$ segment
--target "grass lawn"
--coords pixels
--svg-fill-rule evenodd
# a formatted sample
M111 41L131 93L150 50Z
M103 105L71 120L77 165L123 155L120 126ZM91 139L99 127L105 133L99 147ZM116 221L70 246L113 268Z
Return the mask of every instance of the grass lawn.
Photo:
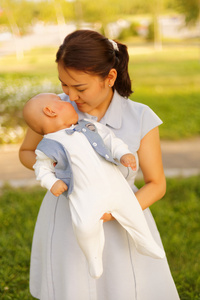
M132 84L135 92L131 97L134 101L141 102L148 105L157 113L164 123L160 128L161 138L168 139L176 139L192 137L192 136L200 134L200 53L198 48L187 46L167 46L160 52L152 51L142 55L131 55L131 53L134 53L134 48L130 48L130 75L133 80Z
M130 59L129 70L134 93L131 97L134 101L140 102L149 105L160 117L164 123L160 128L160 134L162 139L182 139L200 135L200 59L199 50L197 46L184 45L166 46L159 52L154 50L152 46L148 45L144 48L140 48L136 45L129 44L129 49ZM6 134L6 128L11 127L24 126L24 122L21 114L23 104L32 96L40 92L62 92L58 78L55 60L56 48L38 48L25 53L23 60L17 61L14 55L4 57L0 59L1 66L0 77L0 107L1 109L0 118L2 129L5 129L2 133ZM4 141L0 139L0 144Z
M167 180L168 187L166 196L160 201L154 204L151 209L162 237L172 273L182 300L200 300L200 267L199 263L200 259L200 241L199 237L200 227L200 212L199 208L200 188L199 183L200 177L193 177L185 179L181 178ZM2 300L8 300L13 299L18 300L29 300L33 299L30 295L28 289L30 251L33 231L40 204L45 193L43 189L38 187L32 188L22 188L16 189L6 186L0 189L0 199L1 203L0 212L1 226L0 245L0 257L1 261L0 276L0 295ZM139 187L143 182L138 182Z

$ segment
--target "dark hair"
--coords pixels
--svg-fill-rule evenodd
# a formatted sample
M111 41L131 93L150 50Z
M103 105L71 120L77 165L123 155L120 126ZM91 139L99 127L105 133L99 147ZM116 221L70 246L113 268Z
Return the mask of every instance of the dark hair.
M72 68L78 70L83 71L97 75L103 78L107 76L112 68L116 69L117 73L117 78L115 82L114 87L121 96L128 97L132 93L131 86L131 81L128 72L128 67L129 57L126 45L116 42L119 50L114 50L112 43L105 37L99 33L95 31L89 30L77 30L66 36L62 44L59 48L56 55L56 63L62 62L65 68Z

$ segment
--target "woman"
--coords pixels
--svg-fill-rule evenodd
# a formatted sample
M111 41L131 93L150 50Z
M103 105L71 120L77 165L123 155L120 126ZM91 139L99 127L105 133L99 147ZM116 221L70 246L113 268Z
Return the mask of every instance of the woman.
M96 280L90 278L84 258L76 242L71 224L68 202L64 196L56 197L47 192L41 206L36 225L32 248L30 278L30 289L33 296L42 300L162 300L175 300L179 299L166 259L157 260L138 254L130 237L125 231L113 218L108 212L103 215L106 242L103 256L104 264L104 272L100 279ZM64 92L61 96L63 101L70 101L78 113L80 118L94 119L111 128L116 136L120 137L128 145L130 150L138 152L140 167L143 173L145 184L139 191L134 185L135 174L120 165L120 169L133 189L142 208L153 235L158 244L162 245L155 223L148 207L164 196L166 189L166 185L162 162L158 127L162 122L149 107L127 99L131 92L131 83L128 72L128 55L126 46L109 40L97 32L85 30L79 30L68 35L59 49L56 56L59 78ZM29 129L20 150L20 160L26 167L31 168L35 162L35 155L34 151L42 136L36 134Z

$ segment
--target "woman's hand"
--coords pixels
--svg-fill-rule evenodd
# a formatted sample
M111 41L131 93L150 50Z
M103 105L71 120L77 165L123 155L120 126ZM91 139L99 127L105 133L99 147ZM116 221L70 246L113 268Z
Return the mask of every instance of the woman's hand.
M113 214L107 213L103 213L105 214L101 217L101 221L102 219L104 223L105 222L115 220L115 218L111 215Z

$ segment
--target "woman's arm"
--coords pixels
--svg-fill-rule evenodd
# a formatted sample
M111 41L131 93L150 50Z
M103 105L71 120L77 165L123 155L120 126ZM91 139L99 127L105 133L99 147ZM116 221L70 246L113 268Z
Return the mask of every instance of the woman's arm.
M35 150L39 142L42 140L43 136L39 135L29 128L27 131L26 135L22 144L19 150L19 158L22 164L26 167L33 170L33 165L35 164L36 160Z
M146 134L142 140L138 152L140 167L143 173L145 184L143 187L138 190L135 194L143 210L148 207L163 197L166 191L166 182L163 168L162 159L161 149L160 144L159 131L158 126Z

